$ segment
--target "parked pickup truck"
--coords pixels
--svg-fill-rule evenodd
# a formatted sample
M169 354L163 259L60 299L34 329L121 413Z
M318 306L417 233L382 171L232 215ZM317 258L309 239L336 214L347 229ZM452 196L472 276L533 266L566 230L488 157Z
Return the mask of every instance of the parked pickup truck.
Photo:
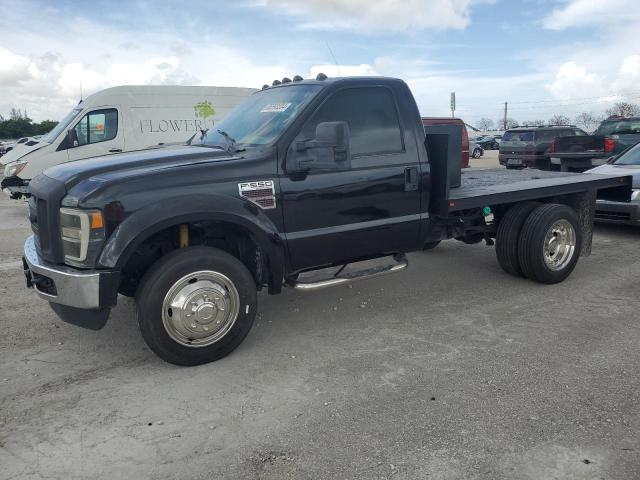
M136 298L139 327L148 346L165 361L182 365L197 365L224 357L241 343L255 322L258 289L279 294L285 285L307 291L401 270L407 266L406 253L434 246L443 239L455 238L467 243L497 240L497 258L505 272L548 284L562 281L572 272L580 255L589 255L596 197L625 201L631 196L631 178L626 176L568 175L533 180L530 173L519 171L467 174L460 183L460 143L452 149L447 133L425 134L416 103L405 82L390 78L328 78L320 74L316 80L285 79L250 96L218 125L184 145L93 158L54 166L30 181L29 216L33 232L24 245L24 268L28 285L44 298L64 321L94 329L103 328L119 294Z
M561 171L576 171L581 172L594 167L605 164L612 157L620 153L629 147L634 145L640 141L640 117L627 118L621 117L610 117L602 122L592 136L565 136L556 138L551 144L547 154L552 165L560 166Z

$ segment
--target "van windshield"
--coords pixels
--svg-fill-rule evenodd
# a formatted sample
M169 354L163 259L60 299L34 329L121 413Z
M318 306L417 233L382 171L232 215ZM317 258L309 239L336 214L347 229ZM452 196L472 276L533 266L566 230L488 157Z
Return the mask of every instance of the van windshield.
M70 112L49 132L42 137L41 141L51 144L58 137L60 133L66 130L71 123L78 115L82 110L82 108L75 108Z
M208 131L200 144L216 146L228 145L229 137L238 145L265 145L273 142L317 93L322 87L318 85L289 85L285 87L266 89L256 93L239 105L218 124Z

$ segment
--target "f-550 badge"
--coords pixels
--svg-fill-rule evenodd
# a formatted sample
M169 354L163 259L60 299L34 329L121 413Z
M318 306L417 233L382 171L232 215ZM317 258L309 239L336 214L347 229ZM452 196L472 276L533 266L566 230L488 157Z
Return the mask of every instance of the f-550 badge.
M259 180L257 181L244 182L238 184L239 192L240 196L257 205L263 209L272 209L276 207L275 189L273 180Z

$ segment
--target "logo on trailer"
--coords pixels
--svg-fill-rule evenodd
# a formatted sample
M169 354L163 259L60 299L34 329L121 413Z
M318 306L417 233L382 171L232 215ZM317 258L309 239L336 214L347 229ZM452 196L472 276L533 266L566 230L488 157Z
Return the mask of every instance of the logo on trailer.
M273 180L259 180L257 181L244 182L238 184L239 192L240 196L253 203L263 209L272 209L276 207L275 189Z

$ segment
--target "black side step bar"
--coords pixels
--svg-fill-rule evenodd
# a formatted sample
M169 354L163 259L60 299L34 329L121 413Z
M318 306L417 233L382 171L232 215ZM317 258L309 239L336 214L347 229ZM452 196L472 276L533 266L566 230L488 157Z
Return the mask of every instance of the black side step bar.
M387 264L379 265L352 271L345 271L349 265L367 264L372 261L365 261L342 265L336 272L329 276L312 281L301 278L307 275L317 273L322 270L329 270L324 269L302 273L297 279L288 281L288 285L298 290L310 291L350 283L354 281L367 278L371 278L401 271L407 268L408 264L408 260L404 254L396 254L396 255L380 258L392 260L393 264Z

